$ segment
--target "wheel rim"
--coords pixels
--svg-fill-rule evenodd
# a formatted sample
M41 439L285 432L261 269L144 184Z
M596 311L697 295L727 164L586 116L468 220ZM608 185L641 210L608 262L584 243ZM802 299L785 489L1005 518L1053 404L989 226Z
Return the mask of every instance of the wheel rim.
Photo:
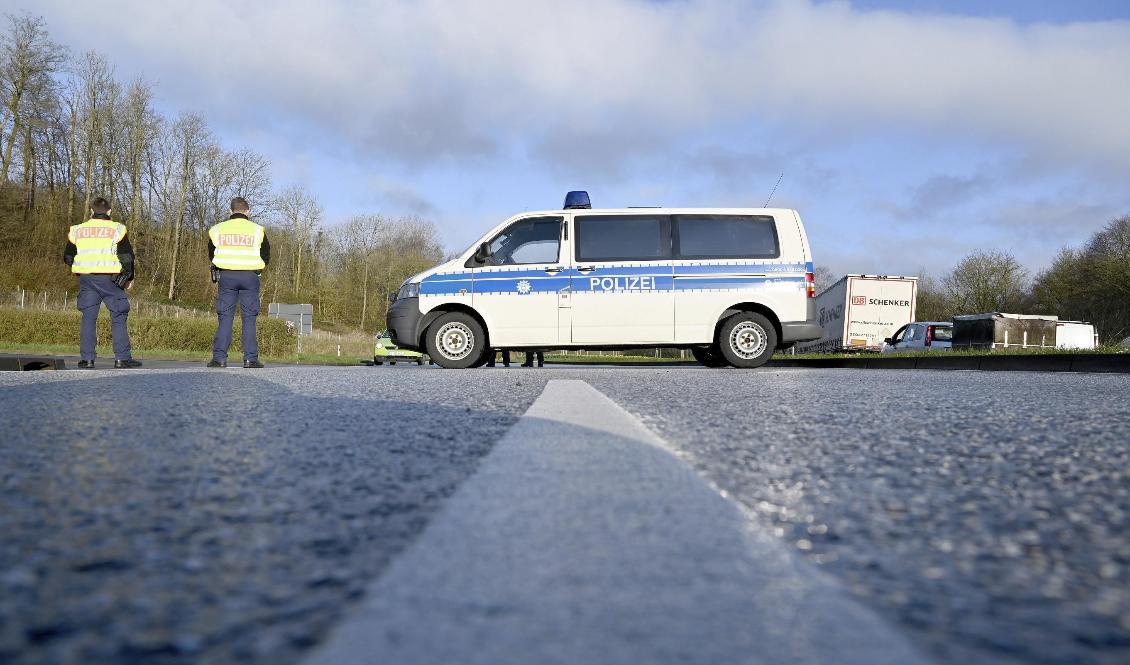
M466 325L458 321L446 323L437 333L436 340L438 349L445 358L452 360L459 360L468 356L474 347L475 339L473 331Z
M741 322L731 332L729 339L731 350L740 357L747 360L755 358L763 354L767 347L767 335L761 327L751 322Z

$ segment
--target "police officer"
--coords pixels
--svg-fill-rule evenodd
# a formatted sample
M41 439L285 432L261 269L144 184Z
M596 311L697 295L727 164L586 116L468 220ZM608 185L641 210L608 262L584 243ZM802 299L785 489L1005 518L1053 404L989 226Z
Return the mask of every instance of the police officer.
M525 356L525 362L520 366L525 367L532 367L536 355L537 365L539 367L544 367L544 352L540 349L535 351L526 351Z
M134 275L134 254L124 225L110 220L111 207L105 198L97 197L91 203L91 219L70 227L63 260L79 278L77 305L82 314L79 369L94 369L96 354L96 324L101 305L105 304L110 314L115 361L113 367L125 369L141 367L143 363L132 358L127 322L130 305L125 289L131 288Z
M218 325L214 340L213 357L206 367L222 368L227 366L227 355L231 342L236 303L241 309L244 368L261 368L265 366L259 361L256 331L256 318L260 310L260 273L270 261L270 248L263 227L249 219L250 206L242 196L231 199L229 219L209 228L209 254L212 264L212 281L218 284L216 303Z

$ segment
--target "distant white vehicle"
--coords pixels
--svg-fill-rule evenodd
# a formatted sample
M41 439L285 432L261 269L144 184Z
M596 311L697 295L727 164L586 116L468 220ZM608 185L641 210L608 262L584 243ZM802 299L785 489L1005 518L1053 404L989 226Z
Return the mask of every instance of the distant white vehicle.
M1093 325L1085 322L1071 321L1058 321L1056 325L1056 347L1062 349L1094 349L1097 345L1097 336Z
M932 351L951 350L952 346L953 322L928 321L910 323L900 328L890 337L884 340L882 352L887 353L902 351Z
M824 290L816 298L816 318L824 333L818 340L797 343L797 350L801 352L818 353L842 351L880 351L884 340L915 319L917 277L849 274Z

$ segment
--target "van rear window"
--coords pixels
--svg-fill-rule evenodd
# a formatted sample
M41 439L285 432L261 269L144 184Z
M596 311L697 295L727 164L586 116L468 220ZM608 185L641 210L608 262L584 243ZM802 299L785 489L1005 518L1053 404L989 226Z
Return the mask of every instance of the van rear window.
M933 339L939 341L952 341L953 330L952 326L934 326L933 333Z
M575 217L577 259L581 261L653 260L670 258L669 221L667 215L585 215Z
M732 215L705 214L701 215L673 215L676 244L676 257L688 259L735 258L778 258L780 254L778 238L773 217L758 215Z

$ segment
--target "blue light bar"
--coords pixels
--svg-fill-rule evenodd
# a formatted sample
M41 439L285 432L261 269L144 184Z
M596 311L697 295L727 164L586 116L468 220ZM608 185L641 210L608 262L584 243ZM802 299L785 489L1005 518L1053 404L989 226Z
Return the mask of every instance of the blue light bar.
M566 194L564 202L564 209L591 209L591 205L589 195L586 191L571 191Z

